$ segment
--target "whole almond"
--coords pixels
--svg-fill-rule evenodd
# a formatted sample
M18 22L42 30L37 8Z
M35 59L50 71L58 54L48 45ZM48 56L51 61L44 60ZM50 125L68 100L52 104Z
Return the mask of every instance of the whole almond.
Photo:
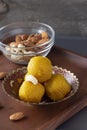
M13 121L19 120L23 118L24 118L24 113L22 112L15 112L17 113L13 113L13 114L9 116L9 119Z
M43 32L41 33L42 39L44 38L48 38L49 37L47 32Z
M24 35L20 35L22 40L27 40L28 36L27 34L22 34Z
M6 75L8 73L4 72L0 72L0 79L3 79Z
M22 40L21 36L20 35L16 35L15 40L17 42L21 42Z
M47 38L45 38L40 40L36 43L39 44L41 44L46 42L50 40Z

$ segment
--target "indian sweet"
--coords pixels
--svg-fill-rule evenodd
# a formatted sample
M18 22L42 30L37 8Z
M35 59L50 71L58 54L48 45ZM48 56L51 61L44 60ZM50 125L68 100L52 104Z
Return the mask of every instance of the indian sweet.
M41 101L44 94L45 93L45 89L43 85L39 83L35 84L31 83L33 82L28 81L24 81L20 87L19 92L19 98L24 101L34 103L39 103Z
M57 101L63 99L71 90L71 86L68 82L63 75L57 73L53 73L53 69L51 61L49 58L41 56L36 56L32 58L31 59L28 64L27 67L27 72L24 76L24 80L19 89L19 97L21 100L33 103L37 103L41 102L45 94L50 100L51 98L51 101Z
M60 74L56 74L52 75L52 76L49 80L44 83L45 88L47 96L52 100L55 101L62 99L70 92L71 88L70 84L68 83L64 77L65 76L63 76Z
M32 58L31 59L27 67L28 75L30 75L30 74L36 77L39 82L43 82L51 78L52 74L52 64L50 60L46 57L41 56L37 56Z

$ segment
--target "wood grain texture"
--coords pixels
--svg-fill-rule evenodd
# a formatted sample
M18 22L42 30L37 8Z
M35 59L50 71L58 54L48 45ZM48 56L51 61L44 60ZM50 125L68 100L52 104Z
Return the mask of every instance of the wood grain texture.
M2 120L1 119L0 125L0 129L7 130L5 129L14 130L20 130L18 129L25 130L53 130L76 113L82 109L86 106L87 106L87 78L86 80L87 72L87 58L81 56L73 53L69 51L54 46L48 56L52 61L53 65L56 65L65 69L69 70L75 74L78 77L80 84L78 92L71 98L63 102L52 105L40 106L28 106L19 102L16 101L10 97L7 96L2 90L0 87L0 99L1 104L3 104L4 108L0 110L0 116ZM13 63L9 61L2 55L0 55L0 71L3 71L10 72L10 71L19 67L22 67L22 65L18 65ZM25 114L26 118L17 122L13 122L9 120L9 115L10 115L15 112L18 112L16 111L21 111ZM1 87L1 80L0 82L0 86Z

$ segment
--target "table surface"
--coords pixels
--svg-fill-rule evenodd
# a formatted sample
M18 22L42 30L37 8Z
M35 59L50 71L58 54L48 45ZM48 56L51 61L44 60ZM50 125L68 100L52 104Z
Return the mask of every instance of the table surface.
M4 0L7 3L8 7L8 11L4 13L0 14L0 27L6 24L22 20L20 21L26 20L31 21L31 20L35 21L39 21L44 22L50 25L55 29L56 35L56 42L55 40L56 45L61 46L59 47L65 48L72 51L87 57L87 38L81 38L83 37L87 37L87 0L54 0L56 1L50 0L43 1L39 0L30 0L32 1L26 0ZM60 127L57 128L57 130L87 130L87 107L86 107L60 126ZM67 37L62 37L62 36L66 36ZM76 37L74 37L72 36L76 36ZM77 37L77 36L81 36L79 37ZM48 10L49 7L49 12Z
M87 38L83 38L75 37L71 38L73 37L60 37L58 38L57 36L56 41L56 45L57 45L61 47L72 51L83 56L86 56L87 58ZM84 109L79 112L71 118L56 129L57 130L87 130L87 107L84 108Z

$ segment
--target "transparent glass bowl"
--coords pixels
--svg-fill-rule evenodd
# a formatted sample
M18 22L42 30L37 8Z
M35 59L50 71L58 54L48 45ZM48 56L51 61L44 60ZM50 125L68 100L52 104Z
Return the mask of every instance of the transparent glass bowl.
M27 22L23 21L25 22L20 22L9 24L0 28L0 49L3 53L7 59L11 60L13 62L20 64L27 64L29 61L31 57L40 55L43 56L47 56L51 49L54 44L55 36L55 32L52 27L46 24L37 22ZM49 36L49 40L48 41L41 44L36 45L29 47L24 48L27 50L33 50L29 53L25 54L21 54L10 52L9 49L5 49L9 47L8 43L13 42L13 41L16 35L21 34L35 34L45 32L43 31L47 32L48 36ZM13 49L17 49L16 47ZM12 49L11 46L10 49Z

